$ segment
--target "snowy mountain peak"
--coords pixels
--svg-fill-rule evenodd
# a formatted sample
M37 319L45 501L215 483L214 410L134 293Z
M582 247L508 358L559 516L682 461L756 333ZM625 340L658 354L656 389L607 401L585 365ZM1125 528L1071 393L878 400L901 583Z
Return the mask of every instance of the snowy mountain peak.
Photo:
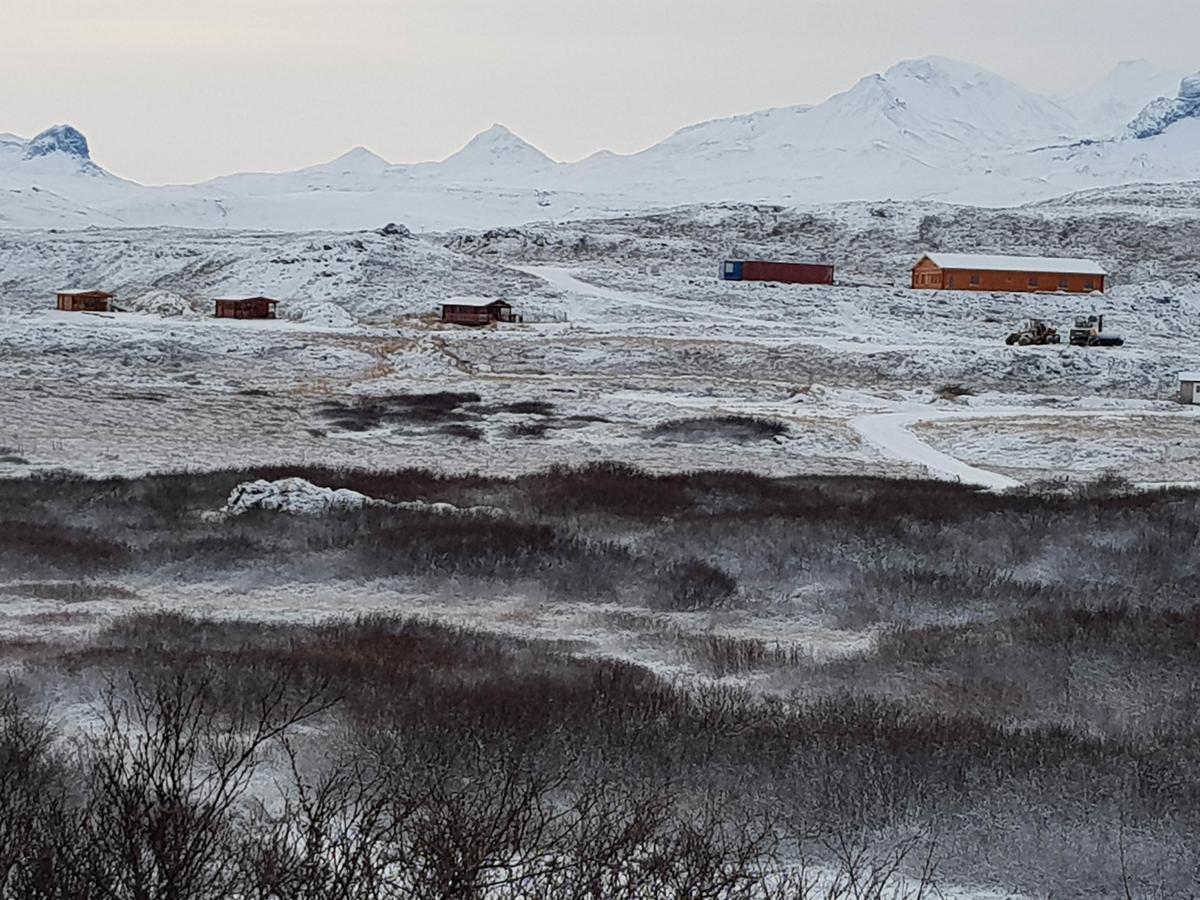
M69 125L55 125L36 135L26 146L25 157L29 159L37 158L59 153L85 161L91 160L87 139L81 132Z
M1021 147L1052 142L1072 134L1075 120L1067 109L998 75L971 64L938 57L899 62L884 73L862 79L855 87L815 108L806 118L814 124L824 119L845 123L848 129L859 132L862 145L883 141L894 148L898 139L913 147L937 145L983 152L996 146Z
M387 161L377 154L365 147L361 146L357 146L338 157L335 161L346 162L360 162L381 163L385 165L390 165Z
M374 152L362 146L358 146L337 157L325 166L346 171L373 172L390 167L392 164Z
M539 168L553 165L553 161L530 143L526 142L503 125L496 124L472 139L464 148L445 160L443 164L455 169L481 167L528 168L535 167Z
M1200 73L1182 78L1177 96L1173 98L1162 97L1148 104L1129 126L1127 132L1129 136L1135 139L1146 139L1160 136L1175 123L1188 119L1200 119Z
M962 86L990 82L1004 82L1000 77L981 68L964 62L936 56L925 57L925 58L901 61L887 70L883 77L890 82L900 79L913 79L926 82L936 82L950 86Z

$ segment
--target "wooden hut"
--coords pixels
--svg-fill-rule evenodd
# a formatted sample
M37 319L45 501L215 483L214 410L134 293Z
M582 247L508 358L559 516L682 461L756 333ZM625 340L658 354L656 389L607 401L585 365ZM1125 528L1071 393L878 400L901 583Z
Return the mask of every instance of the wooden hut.
M215 300L215 317L222 318L253 319L276 319L277 300L261 296L221 298Z
M442 305L441 321L450 324L477 326L484 326L496 322L509 322L520 321L513 314L511 305L504 300L470 299L458 299Z
M931 253L922 257L912 269L912 288L920 289L1001 292L1045 292L1088 293L1105 291L1107 272L1095 262L1081 259L938 253Z
M109 312L114 295L100 290L87 289L85 290L61 290L57 292L57 309L62 311L81 312Z

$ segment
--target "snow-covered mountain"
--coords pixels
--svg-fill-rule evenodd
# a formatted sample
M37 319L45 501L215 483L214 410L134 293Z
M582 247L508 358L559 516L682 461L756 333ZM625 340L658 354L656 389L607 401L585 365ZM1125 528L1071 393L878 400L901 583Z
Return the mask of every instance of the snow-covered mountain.
M1107 138L1120 134L1135 116L1153 99L1174 95L1183 73L1160 68L1145 60L1131 60L1120 63L1103 78L1085 89L1057 99L1060 104L1072 110L1081 125L1079 132L1095 138Z
M534 146L520 138L503 125L495 124L486 131L478 135L459 151L440 163L426 166L437 174L509 181L543 173L555 167L556 163Z
M92 161L86 138L70 126L56 126L30 140L0 134L0 226L161 225L297 230L317 228L354 229L401 221L423 230L504 225L535 220L607 215L683 203L737 201L799 205L847 200L932 199L1001 206L1111 185L1200 179L1200 76L1189 77L1170 97L1159 96L1167 74L1144 62L1124 63L1090 89L1059 100L1041 95L976 66L936 57L899 63L814 106L783 107L694 125L637 154L600 152L577 163L558 163L501 125L492 126L444 161L396 166L361 146L325 164L290 172L237 174L190 186L148 187L110 175Z

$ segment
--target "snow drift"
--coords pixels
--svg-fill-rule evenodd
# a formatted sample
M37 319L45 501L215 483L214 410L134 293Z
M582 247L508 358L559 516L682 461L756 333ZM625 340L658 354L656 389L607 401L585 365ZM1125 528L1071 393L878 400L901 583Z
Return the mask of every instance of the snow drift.
M236 517L258 510L305 516L326 515L333 513L359 510L369 507L382 507L445 515L475 515L500 516L505 512L492 506L458 507L450 503L418 501L391 502L380 500L350 489L321 487L301 478L295 477L273 481L261 480L241 483L232 491L225 506L210 518L219 519Z

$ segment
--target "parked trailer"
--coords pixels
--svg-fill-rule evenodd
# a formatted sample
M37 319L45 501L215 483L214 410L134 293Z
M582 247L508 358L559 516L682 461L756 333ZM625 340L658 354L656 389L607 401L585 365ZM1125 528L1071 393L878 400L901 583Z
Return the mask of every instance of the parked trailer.
M738 260L727 260L721 265L721 280L740 281L762 281L792 284L805 284L832 285L834 281L834 267L829 265L781 262Z

